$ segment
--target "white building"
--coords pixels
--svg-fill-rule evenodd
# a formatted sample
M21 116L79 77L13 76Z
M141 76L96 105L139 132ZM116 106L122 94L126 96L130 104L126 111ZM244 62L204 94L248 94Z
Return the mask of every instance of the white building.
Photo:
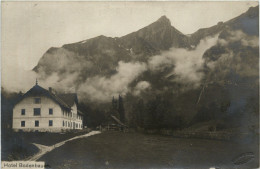
M20 130L27 131L42 131L59 132L67 130L78 129L83 129L83 115L77 108L78 101L76 93L64 94L55 94L51 88L47 90L41 87L36 83L36 85L32 87L29 91L24 94L19 102L14 106L13 111L13 129L16 131Z

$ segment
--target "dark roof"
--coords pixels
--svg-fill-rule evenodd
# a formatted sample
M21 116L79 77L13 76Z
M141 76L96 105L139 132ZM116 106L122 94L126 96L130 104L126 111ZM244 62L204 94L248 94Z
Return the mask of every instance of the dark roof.
M78 103L77 94L75 93L67 93L65 94L58 94L57 96L65 102L68 106L72 107L74 104L75 101L77 105Z
M79 110L77 110L78 114L83 115L85 115Z
M125 127L128 127L123 123L119 120L119 119L112 115L111 114L112 119L118 123L119 124Z
M74 104L71 102L76 102L77 104L77 96L74 92L74 94L68 94L56 95L48 90L47 90L36 84L36 85L32 87L29 91L26 92L18 102L18 103L24 98L30 96L36 97L39 96L45 96L50 98L60 105L62 108L66 109L71 110L71 106ZM70 98L71 97L73 98Z

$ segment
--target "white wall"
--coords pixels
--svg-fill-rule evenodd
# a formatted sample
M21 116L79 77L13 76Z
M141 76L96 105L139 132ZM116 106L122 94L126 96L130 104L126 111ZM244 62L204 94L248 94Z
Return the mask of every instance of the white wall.
M15 106L13 110L13 129L25 129L43 130L47 129L48 130L60 130L62 127L62 113L61 108L58 104L48 97L43 96L41 97L27 97L25 98L16 105ZM41 114L38 116L34 116L34 108L41 108ZM34 98L41 98L41 103L39 104L35 104L34 102ZM53 115L49 115L49 108L53 108ZM39 127L35 127L35 120L39 120ZM21 109L25 109L25 115L21 115ZM53 120L53 126L49 126L49 120ZM25 121L25 127L21 127L21 121Z
M82 127L82 121L84 120L80 119L79 119L77 111L77 107L75 102L74 105L72 107L73 118L73 122L76 122L74 123L78 125L77 127L75 124L75 129L82 129L81 125Z
M74 129L83 129L81 128L83 119L81 118L82 119L77 118L77 107L75 103L72 107L72 108L71 112L67 112L61 109L60 105L59 105L51 99L47 97L43 96L41 97L29 97L25 98L16 105L15 106L13 110L13 130L17 130L21 129L27 131L35 130L42 131L60 131L63 129L73 129L73 122L77 123L78 127L76 128L76 124ZM34 116L34 108L41 108L41 115L39 116ZM41 98L41 103L39 104L35 104L34 102L34 98ZM53 115L49 115L49 108L53 108ZM35 120L39 120L39 127L35 127ZM21 115L21 109L25 109L25 115ZM53 126L49 126L49 120L53 120ZM21 121L25 121L25 127L21 127ZM72 123L69 127L68 123ZM63 120L65 124L63 127ZM63 114L64 111L64 116ZM72 117L71 115L72 112Z

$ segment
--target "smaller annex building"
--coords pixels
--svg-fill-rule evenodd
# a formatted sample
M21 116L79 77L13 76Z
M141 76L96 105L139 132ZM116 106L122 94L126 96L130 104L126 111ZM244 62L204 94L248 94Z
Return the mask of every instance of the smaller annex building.
M29 91L26 92L16 104L13 109L13 129L16 131L22 130L25 131L38 131L45 132L43 131L56 132L60 132L68 130L78 130L83 129L83 113L77 109L78 104L77 93L57 94L50 88L47 90L38 85L36 80L36 85L32 87Z

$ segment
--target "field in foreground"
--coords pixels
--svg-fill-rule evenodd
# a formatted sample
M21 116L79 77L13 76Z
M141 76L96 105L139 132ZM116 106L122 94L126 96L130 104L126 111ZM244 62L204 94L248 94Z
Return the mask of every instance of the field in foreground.
M259 156L258 153L258 145L256 141L245 142L241 143L237 142L231 142L211 140L175 138L155 135L146 135L138 133L106 132L97 135L80 139L66 143L64 146L58 148L42 157L39 161L44 161L54 169L71 169L94 168L174 168L208 168L212 167L229 168L257 168ZM247 152L253 153L255 157L246 163L239 165L234 165L232 160L244 153L249 153Z
M32 144L33 143L41 144L47 146L49 146L65 140L76 136L84 134L89 132L88 130L78 131L69 132L65 133L59 133L37 132L14 132L11 130L2 130L1 141L1 160L7 161L18 160L23 160L35 154L39 151L37 147Z

